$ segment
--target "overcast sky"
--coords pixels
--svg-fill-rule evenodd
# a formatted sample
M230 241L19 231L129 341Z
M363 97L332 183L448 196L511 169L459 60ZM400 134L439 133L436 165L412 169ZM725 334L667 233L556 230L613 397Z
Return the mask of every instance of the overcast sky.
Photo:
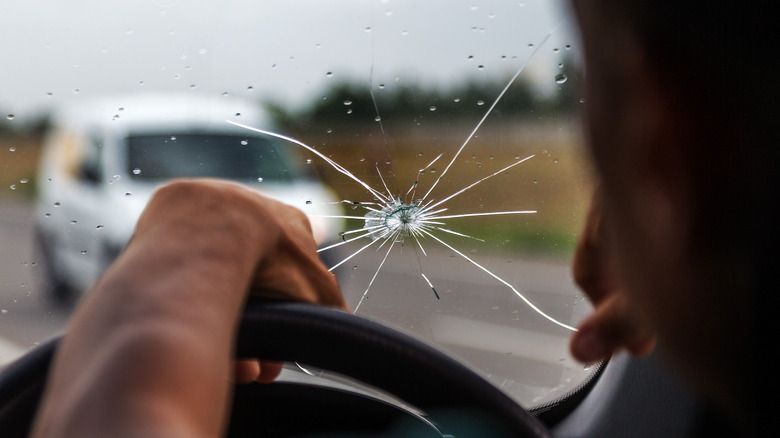
M538 0L487 1L483 0L286 0L244 1L130 0L116 1L94 0L69 1L51 0L28 0L0 2L0 111L14 115L19 124L36 116L36 110L69 100L115 92L166 91L225 93L275 100L295 107L316 97L330 83L350 79L388 88L416 81L434 85L450 85L472 77L507 80L537 48L538 53L524 75L552 88L558 62L568 43L576 46L571 29L558 10L565 2ZM539 44L552 32L551 36L541 48Z

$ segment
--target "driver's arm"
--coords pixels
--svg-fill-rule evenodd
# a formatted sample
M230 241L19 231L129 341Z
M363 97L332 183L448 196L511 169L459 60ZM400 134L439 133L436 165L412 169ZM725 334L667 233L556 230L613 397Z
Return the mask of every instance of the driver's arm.
M235 184L209 180L176 182L157 191L138 223L135 235L119 258L90 290L69 323L68 334L57 353L32 436L37 437L208 437L219 436L224 428L231 378L235 369L231 357L238 317L250 289L266 296L299 300L346 308L335 279L319 261L308 222L301 211L262 197ZM239 379L255 378L266 380L278 373L278 366L242 364Z

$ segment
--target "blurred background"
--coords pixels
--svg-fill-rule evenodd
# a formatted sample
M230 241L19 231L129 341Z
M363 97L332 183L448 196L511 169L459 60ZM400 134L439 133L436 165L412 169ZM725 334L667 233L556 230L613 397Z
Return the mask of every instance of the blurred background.
M458 218L446 221L448 228L481 240L443 235L442 239L517 288L550 315L567 324L576 324L590 309L572 283L568 266L577 234L584 219L592 183L579 120L585 102L578 85L582 76L577 39L562 1L503 1L297 0L212 2L176 0L55 2L41 0L0 4L3 67L0 73L0 300L0 363L59 331L85 287L76 287L69 302L58 298L50 277L57 257L110 259L120 247L99 253L76 241L60 248L65 256L45 256L35 230L51 222L71 239L82 225L94 235L112 233L111 221L62 212L71 204L114 189L116 205L139 201L140 191L126 188L145 169L128 168L124 161L96 176L86 192L72 191L73 203L62 201L60 190L91 176L80 167L70 185L40 165L48 149L72 147L62 132L75 132L82 142L109 158L112 134L117 145L128 143L132 115L142 112L150 117L142 134L166 136L165 142L203 131L244 137L221 120L231 119L296 138L343 166L372 187L403 197L419 176L418 196L428 191L516 73L520 72L431 194L431 199L441 199L531 154L535 157L447 201L448 215L534 209L536 214ZM410 241L398 246L376 275L386 251L368 249L335 271L353 308L372 283L360 311L428 340L468 362L527 406L553 399L574 387L592 371L573 362L566 350L568 332L533 313L512 291L454 252L429 239L424 254ZM370 193L307 150L282 140L273 144L290 156L289 175L324 189L291 188L286 199L297 206L336 205L343 214L363 216L367 211L341 201L372 202ZM186 128L172 123L173 114L133 104L132 96L153 96L160 100L189 99L207 108L228 108L208 119L194 119ZM339 232L363 227L362 221L334 219L321 243L340 241ZM331 266L368 243L355 242L321 254ZM273 182L259 173L250 183L262 192ZM428 276L441 297L437 299L420 274ZM441 154L441 158L421 175L419 171ZM86 161L87 151L75 154Z

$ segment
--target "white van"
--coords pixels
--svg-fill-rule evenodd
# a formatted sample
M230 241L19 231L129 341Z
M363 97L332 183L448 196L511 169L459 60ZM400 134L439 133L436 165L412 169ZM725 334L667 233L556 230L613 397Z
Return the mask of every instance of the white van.
M39 171L36 233L42 258L41 263L48 275L48 288L57 298L67 298L72 292L85 290L122 249L132 234L136 222L155 188L175 177L215 177L241 182L268 196L299 208L310 215L324 216L343 214L334 195L299 162L296 145L231 125L225 119L268 130L275 128L259 104L226 96L135 95L89 101L57 110L52 118L53 128L45 143ZM337 239L342 224L339 220L310 217L317 244Z

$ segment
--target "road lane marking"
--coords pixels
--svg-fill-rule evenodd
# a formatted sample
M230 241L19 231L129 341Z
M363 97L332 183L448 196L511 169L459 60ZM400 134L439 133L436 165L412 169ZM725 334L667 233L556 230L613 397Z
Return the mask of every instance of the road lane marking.
M433 338L438 343L503 354L510 354L515 357L529 359L558 366L567 366L575 363L568 354L568 332L561 336L542 333L450 315L431 315L430 322Z
M28 349L12 341L2 337L0 337L0 368L1 368L19 357L25 353Z

